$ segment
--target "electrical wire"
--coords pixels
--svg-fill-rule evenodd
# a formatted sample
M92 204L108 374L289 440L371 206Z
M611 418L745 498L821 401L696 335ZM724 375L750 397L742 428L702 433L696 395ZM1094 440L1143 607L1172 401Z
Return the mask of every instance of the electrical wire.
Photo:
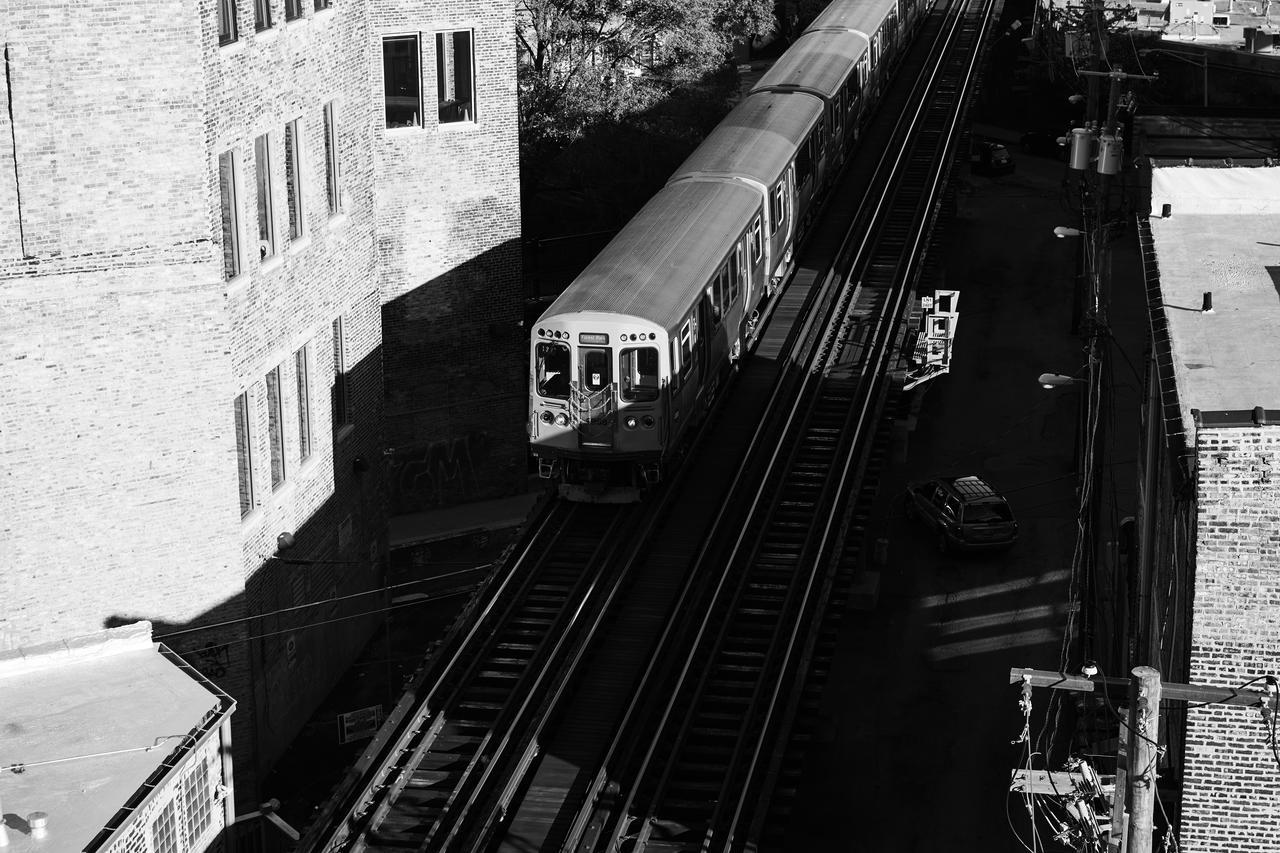
M288 613L376 594L381 594L416 585L441 581L457 575L463 575L489 568L490 564L483 565L435 576L332 598L323 599L243 617L171 631L153 638L158 641L191 633L226 627L254 620ZM452 597L453 593L445 597Z

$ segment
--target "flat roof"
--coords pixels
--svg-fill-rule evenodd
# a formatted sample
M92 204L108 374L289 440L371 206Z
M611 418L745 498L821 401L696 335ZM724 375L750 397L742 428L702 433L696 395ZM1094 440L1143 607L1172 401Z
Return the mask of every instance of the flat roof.
M1150 225L1184 429L1187 435L1196 434L1189 410L1209 411L1280 409L1280 270L1280 168L1200 168L1183 166L1153 169ZM1212 292L1212 313L1202 313L1203 293ZM1170 205L1170 216L1161 216L1164 204Z
M38 841L9 825L10 850L83 850L175 749L194 747L193 736L207 714L220 710L223 700L162 654L151 640L149 622L144 631L133 625L84 638L0 652L0 803L4 811L25 820L31 812L46 812L48 836Z

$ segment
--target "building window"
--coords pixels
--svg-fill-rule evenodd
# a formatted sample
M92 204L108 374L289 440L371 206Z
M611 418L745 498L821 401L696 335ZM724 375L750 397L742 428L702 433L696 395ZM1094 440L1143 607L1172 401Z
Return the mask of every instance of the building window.
M341 172L337 128L336 101L329 101L324 108L324 131L326 166L326 179L329 213L332 217L342 212Z
M270 0L254 0L255 14L255 30L260 31L268 29L272 26Z
M299 462L305 462L311 454L312 450L310 373L311 369L310 346L309 342L295 353L295 369L297 384L299 449Z
M469 29L435 34L439 121L441 124L475 120L474 91L474 71L472 53L472 33Z
M152 823L150 832L152 853L179 853L179 842L176 821L176 803L175 799L170 799L160 811Z
M395 128L419 126L421 113L419 50L419 40L417 35L383 38L383 60L384 94L386 128Z
M227 45L238 40L238 31L235 0L217 0L218 29L219 45Z
M333 321L334 375L332 398L332 423L335 431L341 426L351 423L349 392L348 357L345 341L344 319L340 316Z
M331 7L331 0L314 0L314 7L315 11L321 11Z
M234 405L237 455L239 479L240 508L242 518L252 512L255 503L254 494L252 449L248 392L244 392L237 397Z
M285 0L285 14L286 20L294 20L303 17L303 9L302 0Z
M280 378L281 371L279 365L266 375L269 444L270 450L272 489L276 489L286 481L284 454L283 425L283 408Z
M233 151L221 153L218 163L221 207L222 247L225 278L230 279L240 274L242 268L240 238L241 230L239 218L237 159Z
M294 120L285 125L284 143L285 153L285 176L288 200L290 239L297 240L303 237L306 233L303 200L301 162L302 142L300 120Z
M186 820L186 836L190 845L194 848L196 843L200 840L212 822L212 794L207 764L202 760L197 762L193 771L185 778L183 786Z
M274 255L276 251L275 240L274 214L272 202L272 186L273 180L270 153L270 134L264 134L255 139L254 148L257 190L258 246L260 260L264 260Z

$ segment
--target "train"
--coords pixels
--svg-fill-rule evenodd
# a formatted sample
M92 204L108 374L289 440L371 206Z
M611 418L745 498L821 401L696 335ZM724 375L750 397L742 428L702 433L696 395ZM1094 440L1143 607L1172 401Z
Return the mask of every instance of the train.
M795 251L846 158L854 149L888 75L925 12L926 0L832 0L652 197L554 301L530 329L528 440L541 478L553 482L562 498L594 502L632 502L669 477L687 440L727 384L730 374L758 336L763 311L793 270Z

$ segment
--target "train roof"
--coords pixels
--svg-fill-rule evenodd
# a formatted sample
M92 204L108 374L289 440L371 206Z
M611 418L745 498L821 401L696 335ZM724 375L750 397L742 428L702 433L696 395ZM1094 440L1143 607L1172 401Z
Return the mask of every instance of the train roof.
M673 330L761 205L761 195L744 184L715 181L684 181L662 188L609 243L544 313L543 318L578 312L597 311L637 317Z
M753 93L769 89L810 90L828 99L835 95L869 46L866 38L853 32L829 31L806 32L769 68L752 89Z
M851 30L859 32L868 37L876 31L892 6L892 2L868 2L868 0L834 0L806 28L805 33L821 30Z
M760 92L746 96L673 173L671 182L699 175L730 175L752 179L770 187L780 178L803 140L822 115L823 103L819 97L802 92Z

